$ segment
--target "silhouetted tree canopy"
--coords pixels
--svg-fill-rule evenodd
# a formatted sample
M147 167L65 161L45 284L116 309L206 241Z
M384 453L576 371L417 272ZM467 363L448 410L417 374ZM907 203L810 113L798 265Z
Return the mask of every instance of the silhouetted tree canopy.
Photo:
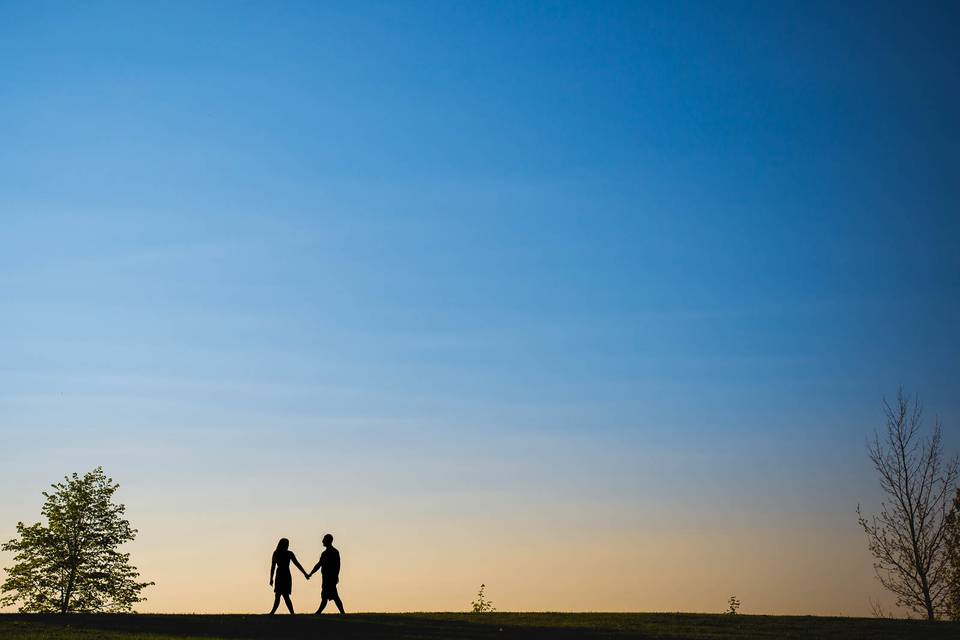
M2 545L2 550L14 553L14 565L6 570L8 575L2 586L0 605L19 605L20 612L129 612L136 603L144 600L139 593L153 582L139 582L140 573L129 563L129 554L118 551L120 545L134 540L136 532L124 516L126 506L112 502L118 486L99 467L81 477L75 473L52 486L52 491L42 493L46 499L41 512L48 524L36 523L28 526L21 522L17 523L17 537Z
M881 486L886 496L878 513L869 518L864 517L858 505L859 523L867 535L869 549L875 558L874 567L882 585L896 595L898 604L932 619L945 614L947 605L949 566L946 541L951 501L957 480L958 463L956 458L943 460L940 422L936 421L930 438L924 438L922 432L922 409L918 400L909 400L900 389L894 407L884 401L886 423L883 435L877 434L869 448L870 458L880 477Z
M953 508L948 518L945 540L948 565L948 591L946 607L948 616L954 620L960 620L960 488L958 488L953 501Z

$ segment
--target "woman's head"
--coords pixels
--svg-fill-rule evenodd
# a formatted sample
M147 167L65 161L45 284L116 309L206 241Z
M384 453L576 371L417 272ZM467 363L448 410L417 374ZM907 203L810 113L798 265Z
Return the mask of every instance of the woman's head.
M278 551L287 550L289 546L289 540L286 538L281 538L278 543L276 550Z

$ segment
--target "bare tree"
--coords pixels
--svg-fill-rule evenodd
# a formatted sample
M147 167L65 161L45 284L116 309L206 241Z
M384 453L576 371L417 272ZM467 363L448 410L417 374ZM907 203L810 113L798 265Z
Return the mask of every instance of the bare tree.
M894 407L884 400L886 422L884 435L876 434L869 446L869 454L886 495L878 514L866 519L858 506L859 523L867 535L869 549L875 558L874 567L880 583L897 597L897 604L934 620L944 612L948 591L947 575L949 567L945 544L950 504L958 472L958 458L943 460L940 423L937 419L929 439L922 436L922 408L918 399L910 400L900 389Z

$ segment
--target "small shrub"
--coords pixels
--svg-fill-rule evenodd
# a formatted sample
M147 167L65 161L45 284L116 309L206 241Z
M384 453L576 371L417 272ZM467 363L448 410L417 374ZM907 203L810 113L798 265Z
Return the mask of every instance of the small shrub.
M472 613L481 613L492 612L496 610L491 600L488 600L485 594L485 584L481 584L476 600L472 602Z
M728 608L725 613L728 615L737 615L739 608L741 604L740 600L735 597L737 596L731 595L728 601Z

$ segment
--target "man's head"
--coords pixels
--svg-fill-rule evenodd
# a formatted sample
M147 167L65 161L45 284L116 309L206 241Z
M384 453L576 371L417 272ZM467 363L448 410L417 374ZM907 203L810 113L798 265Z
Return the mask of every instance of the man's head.
M324 535L322 539L322 543L324 547L328 547L332 545L333 540L333 536L328 533Z

